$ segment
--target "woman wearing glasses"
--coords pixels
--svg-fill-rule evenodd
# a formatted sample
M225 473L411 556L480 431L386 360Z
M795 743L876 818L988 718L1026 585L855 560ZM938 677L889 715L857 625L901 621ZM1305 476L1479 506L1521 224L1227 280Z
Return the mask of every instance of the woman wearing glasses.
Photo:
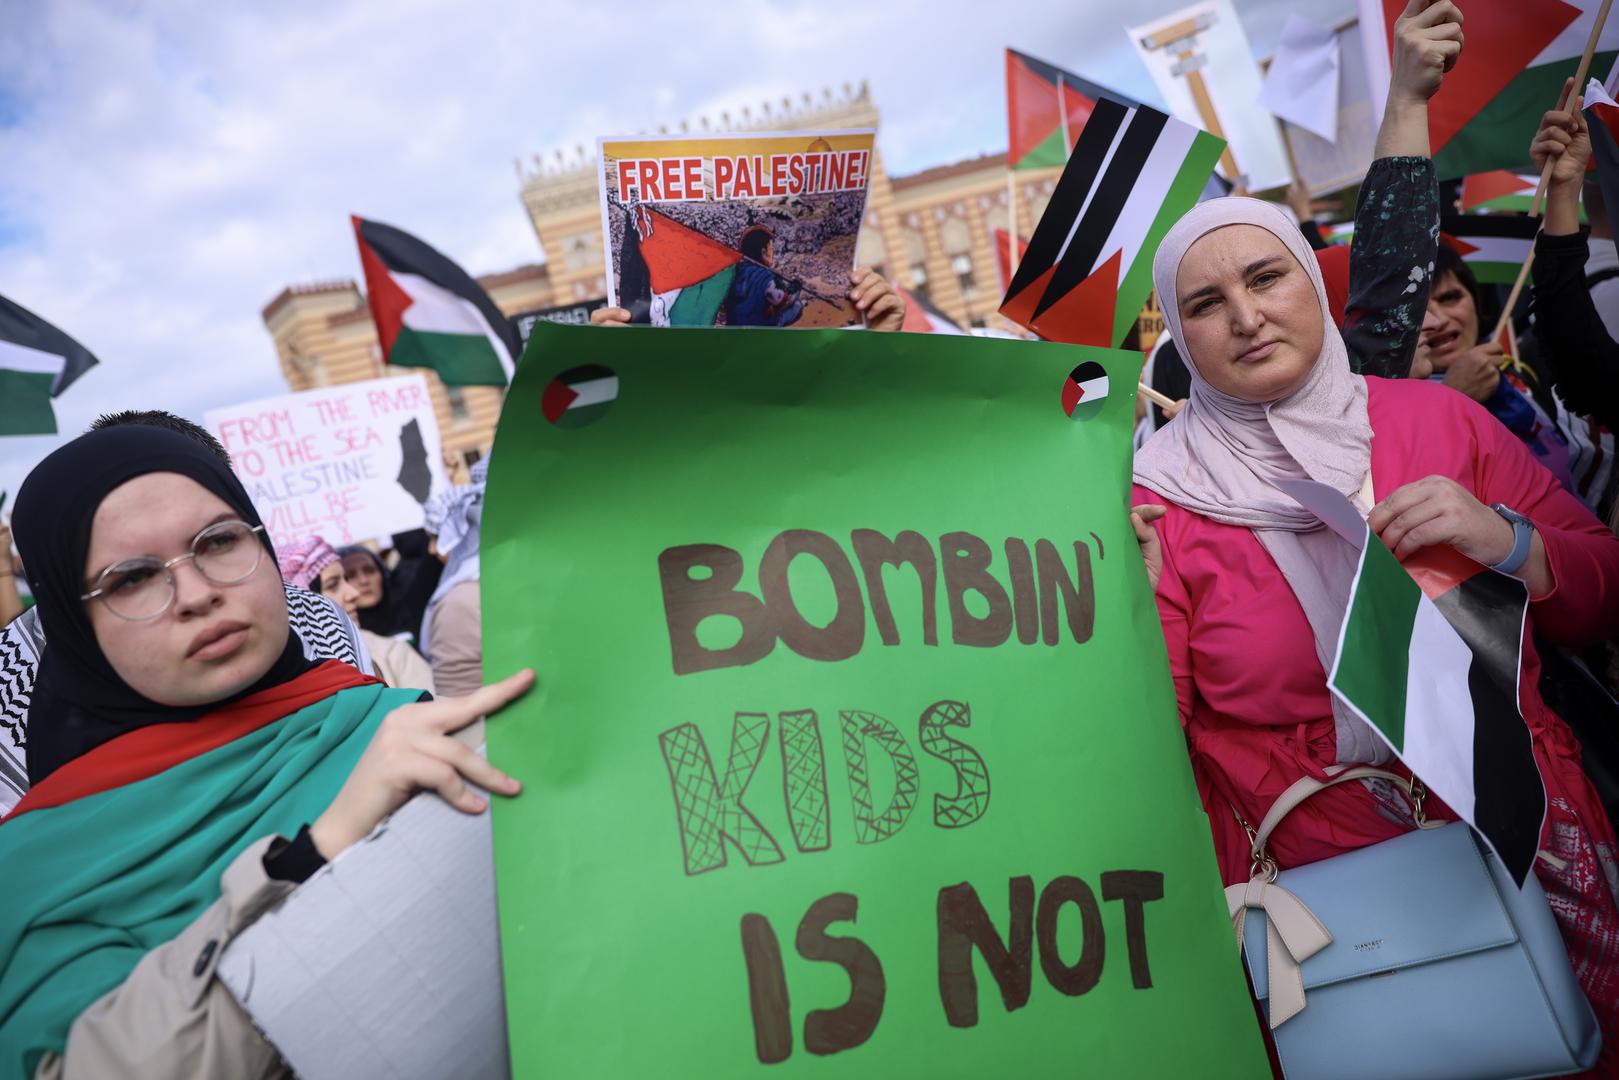
M479 813L486 804L465 783L512 796L519 785L448 734L527 690L534 677L527 670L461 699L422 702L419 690L391 690L343 663L309 661L291 631L274 552L245 492L225 464L179 435L129 426L90 433L62 447L35 468L18 496L14 527L49 640L31 713L29 752L42 777L0 825L0 858L8 884L0 893L0 1079L65 1076L277 1076L287 1071L213 974L229 939L421 789L435 790L464 812Z

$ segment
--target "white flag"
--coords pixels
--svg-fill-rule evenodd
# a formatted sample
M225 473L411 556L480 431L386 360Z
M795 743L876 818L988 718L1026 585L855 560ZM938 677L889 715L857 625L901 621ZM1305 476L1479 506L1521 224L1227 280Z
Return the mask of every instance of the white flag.
M1329 142L1336 143L1338 118L1340 49L1337 35L1331 30L1296 14L1290 14L1258 98L1258 103L1279 118L1315 134Z

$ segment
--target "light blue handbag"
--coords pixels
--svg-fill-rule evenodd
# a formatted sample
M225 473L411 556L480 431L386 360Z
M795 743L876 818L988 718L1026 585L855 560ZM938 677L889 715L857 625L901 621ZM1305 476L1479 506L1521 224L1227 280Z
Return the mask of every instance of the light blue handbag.
M1336 766L1327 782L1304 778L1283 793L1253 836L1254 878L1226 890L1235 929L1287 1078L1343 1080L1512 1080L1580 1072L1595 1064L1602 1042L1593 1012L1579 988L1546 898L1533 873L1521 891L1465 823L1427 823L1422 814L1422 786L1377 768ZM1280 873L1264 849L1268 836L1285 814L1319 790L1340 782L1374 777L1389 780L1411 800L1419 828L1395 839Z

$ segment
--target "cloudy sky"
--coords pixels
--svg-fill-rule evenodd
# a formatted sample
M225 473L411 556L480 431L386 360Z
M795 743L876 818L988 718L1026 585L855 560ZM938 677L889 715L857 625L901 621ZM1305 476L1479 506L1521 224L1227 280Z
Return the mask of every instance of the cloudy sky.
M867 79L883 116L879 142L889 171L899 174L1006 147L1002 46L1014 46L1148 101L1160 100L1121 27L1173 11L1189 0L1026 2L1022 0L886 0L872 5L743 0L716 9L628 0L608 5L534 0L280 0L255 3L183 0L0 0L0 292L68 330L103 360L56 404L60 430L77 433L101 411L156 406L187 415L284 390L260 310L285 284L360 275L348 214L355 211L414 231L479 275L544 258L520 204L513 160L729 109ZM1329 23L1353 13L1353 0L1234 0L1257 55L1270 53L1289 10ZM0 438L0 490L12 491L57 438Z

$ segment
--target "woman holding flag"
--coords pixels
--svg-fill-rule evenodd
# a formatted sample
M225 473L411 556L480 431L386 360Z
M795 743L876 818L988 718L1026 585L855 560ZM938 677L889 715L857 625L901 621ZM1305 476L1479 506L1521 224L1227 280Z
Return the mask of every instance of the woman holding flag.
M1228 197L1198 205L1171 230L1155 256L1154 275L1171 335L1188 360L1193 387L1183 413L1137 454L1137 527L1155 590L1195 776L1209 817L1224 880L1230 885L1250 878L1250 843L1241 821L1259 822L1289 785L1338 763L1372 763L1403 770L1386 743L1328 691L1327 680L1357 569L1358 552L1276 485L1289 480L1317 480L1349 498L1376 535L1405 562L1442 547L1465 556L1472 573L1507 573L1523 580L1530 598L1522 629L1518 708L1528 728L1548 807L1539 846L1551 857L1534 861L1582 987L1597 1013L1608 1047L1619 1047L1619 914L1614 830L1580 765L1579 749L1567 726L1541 701L1532 632L1570 646L1601 640L1619 631L1619 541L1540 466L1518 440L1473 401L1431 383L1353 375L1315 263L1292 221L1271 204ZM1289 813L1271 836L1270 851L1282 869L1296 867L1389 839L1415 827L1408 808L1367 785L1352 782L1327 789ZM1429 818L1455 816L1430 800Z
M502 795L515 795L519 785L449 734L526 691L534 678L527 670L463 698L423 702L420 690L391 690L340 661L311 662L291 631L275 554L245 490L224 463L183 436L152 428L120 427L89 433L51 454L32 472L17 498L17 539L52 646L41 663L58 692L32 709L29 745L64 763L36 784L0 825L0 858L9 882L0 900L0 1078L79 1076L281 1076L287 1071L213 974L229 939L420 790L434 790L460 810L476 814L487 806L466 781Z

